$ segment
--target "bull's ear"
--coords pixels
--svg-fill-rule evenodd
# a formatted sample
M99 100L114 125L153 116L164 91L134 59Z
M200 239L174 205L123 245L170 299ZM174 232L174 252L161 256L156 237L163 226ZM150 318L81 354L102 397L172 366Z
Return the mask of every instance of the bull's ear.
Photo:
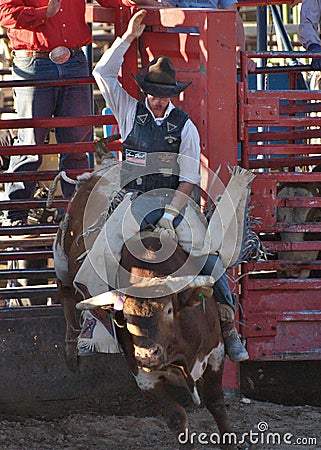
M191 289L185 291L180 294L180 300L181 306L187 306L194 307L204 303L205 306L205 301L211 297L213 296L213 290L211 287L207 287L203 286L204 287L199 287Z

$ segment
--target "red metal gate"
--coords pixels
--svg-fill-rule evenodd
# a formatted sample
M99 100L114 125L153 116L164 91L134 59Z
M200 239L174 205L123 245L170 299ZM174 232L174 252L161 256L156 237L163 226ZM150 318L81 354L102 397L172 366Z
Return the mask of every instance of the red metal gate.
M251 360L288 360L321 359L321 336L320 332L321 318L321 226L320 222L321 192L321 174L310 170L321 162L320 127L321 123L320 110L321 92L302 89L302 66L260 69L264 77L271 77L278 73L280 85L287 76L288 88L274 88L266 90L249 89L248 74L244 70L238 87L239 105L239 135L242 151L242 165L258 172L253 184L251 202L254 208L252 214L260 218L260 223L256 228L268 252L268 260L260 263L243 265L243 278L241 283L244 326L242 330L246 340ZM277 62L280 58L299 58L303 53L268 52L254 55L263 59L272 58ZM243 67L247 67L246 59L254 54L244 54ZM292 217L292 222L286 219Z

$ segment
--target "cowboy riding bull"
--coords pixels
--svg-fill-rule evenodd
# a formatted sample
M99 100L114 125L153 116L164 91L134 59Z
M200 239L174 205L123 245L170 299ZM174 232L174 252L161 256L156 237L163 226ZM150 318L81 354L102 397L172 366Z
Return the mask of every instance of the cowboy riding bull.
M155 202L159 196L136 196L124 189L118 189L122 163L107 157L103 165L90 174L83 174L63 219L54 244L55 267L58 279L58 297L63 307L66 323L66 356L69 367L73 370L77 370L77 358L92 351L109 353L119 351L119 344L123 351L129 368L142 391L150 397L172 431L178 439L186 433L187 417L184 409L172 397L165 387L169 384L186 386L196 404L200 402L195 382L202 376L204 380L204 403L215 418L222 436L232 431L228 421L223 399L222 381L225 353L224 342L218 305L214 293L217 281L209 275L204 275L211 254L206 253L205 257L197 257L186 251L173 235L169 236L160 226L151 231L142 231L135 218L139 213L146 217L144 206L151 210L151 199ZM248 186L249 173L234 169L227 191L231 192L234 184ZM132 232L120 244L120 237L128 226ZM82 311L82 325L80 329L76 308ZM116 241L120 245L119 258L114 250ZM113 270L114 264L118 264L115 279ZM188 217L188 204L183 217ZM219 202L227 200L224 194ZM236 449L234 444L225 448ZM213 270L211 275L218 276Z
M193 261L175 240L159 232L145 231L134 235L123 246L118 274L118 289L109 289L107 284L101 294L91 297L89 292L80 294L77 272L89 254L85 247L100 234L98 222L84 233L83 226L86 222L86 206L94 189L95 195L95 217L105 218L105 213L96 215L100 211L107 192L111 192L115 186L96 172L81 181L64 219L55 243L55 257L60 299L66 317L66 354L69 365L76 369L76 340L82 350L84 342L95 341L95 333L100 327L111 332L105 332L105 351L110 350L119 343L123 350L129 368L133 374L140 389L152 399L157 409L164 417L169 427L178 439L185 434L188 426L185 410L172 397L166 387L169 383L187 388L196 404L201 403L195 382L202 376L204 380L204 402L218 424L221 435L232 432L225 410L222 387L222 377L225 353L217 305L213 295L214 280L210 276L198 275L199 268L193 265ZM80 333L75 306L83 312L83 327ZM112 161L110 172L116 173L120 166ZM63 265L61 251L69 256ZM109 324L112 316L115 325ZM79 290L75 296L74 287ZM84 296L90 298L80 301ZM231 444L230 449L237 448Z
M192 194L200 181L200 147L197 129L186 113L173 105L169 98L180 93L190 84L177 81L173 65L166 56L156 57L149 65L145 76L134 77L146 95L145 101L139 102L128 94L119 83L117 75L124 54L133 40L143 32L146 10L140 10L131 19L124 35L116 40L96 66L94 76L119 125L123 143L122 162L105 158L101 168L82 176L60 226L54 246L55 267L58 279L59 296L66 317L66 355L69 366L76 370L78 357L96 351L105 353L118 351L118 341L139 386L150 394L176 436L183 432L187 424L184 410L174 402L165 390L166 383L183 384L189 389L195 401L199 402L195 382L202 376L206 378L204 400L215 418L222 434L229 431L222 395L222 373L225 351L234 362L249 358L234 324L235 299L230 290L225 271L252 253L253 236L248 228L247 212L250 184L255 175L239 167L230 168L231 177L227 186L215 203L216 207L208 224L197 202L193 201ZM77 322L76 307L83 310L81 331ZM153 226L153 231L143 231Z

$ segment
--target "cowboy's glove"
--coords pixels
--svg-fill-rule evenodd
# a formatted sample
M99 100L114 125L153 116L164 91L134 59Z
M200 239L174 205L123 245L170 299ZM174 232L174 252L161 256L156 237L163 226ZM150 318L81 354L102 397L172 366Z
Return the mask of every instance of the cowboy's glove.
M155 231L174 240L178 240L176 235L175 230L173 223L174 219L178 216L179 212L176 208L170 205L166 205L165 207L165 211L163 215L160 220L156 223L156 226Z
M321 58L316 58L311 60L311 67L315 70L320 71L321 69ZM311 44L310 46L309 44L308 51L311 52L316 52L321 53L321 46L318 44Z

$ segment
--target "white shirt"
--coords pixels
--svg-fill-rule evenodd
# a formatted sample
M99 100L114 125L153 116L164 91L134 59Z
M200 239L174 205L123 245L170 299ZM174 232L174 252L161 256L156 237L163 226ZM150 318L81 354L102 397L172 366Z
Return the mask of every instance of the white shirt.
M118 81L118 76L119 70L123 62L124 55L130 46L128 42L119 37L117 37L113 44L103 55L97 64L93 72L97 84L107 104L112 111L118 123L122 140L124 141L133 128L138 101L126 92ZM179 150L178 161L180 170L179 181L186 181L193 184L199 184L200 180L199 168L200 164L200 140L198 130L192 121L188 119L183 128L181 135L181 142ZM166 118L174 107L170 101L163 118L155 118L153 114L154 119L158 125ZM146 99L145 101L147 107L151 113Z

